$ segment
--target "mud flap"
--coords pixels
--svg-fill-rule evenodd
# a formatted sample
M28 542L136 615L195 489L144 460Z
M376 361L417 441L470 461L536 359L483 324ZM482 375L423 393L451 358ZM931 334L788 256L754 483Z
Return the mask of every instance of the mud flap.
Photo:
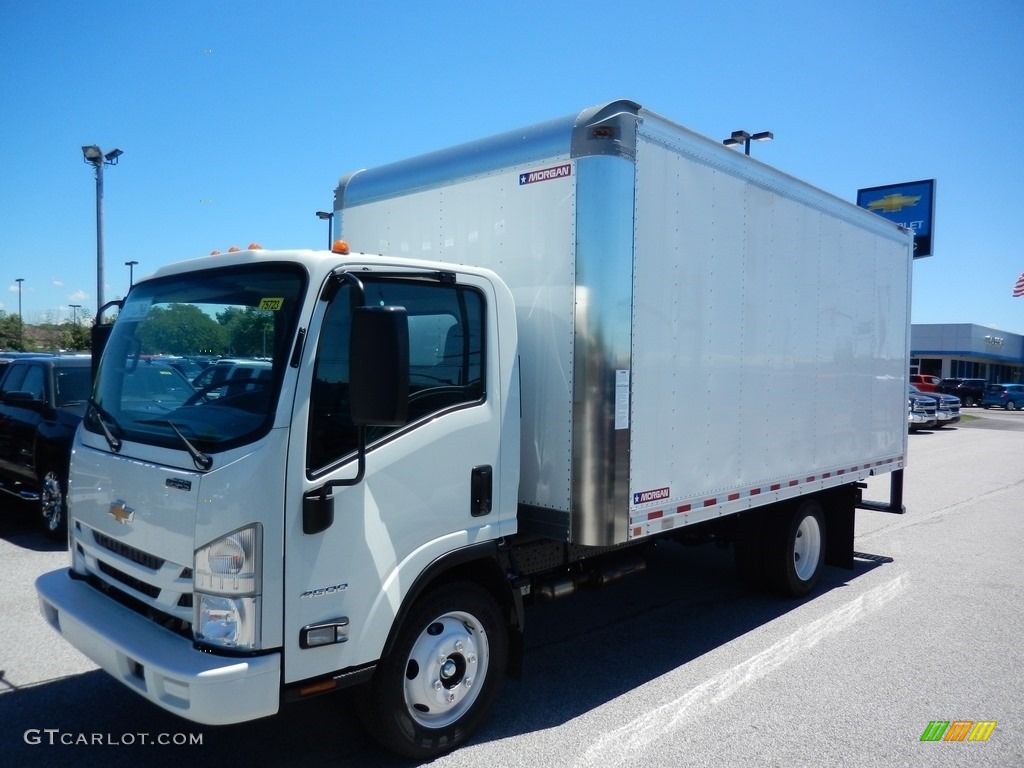
M825 514L828 535L826 541L825 564L848 569L853 569L854 552L855 511L860 497L860 491L855 485L837 488L823 495L821 499Z

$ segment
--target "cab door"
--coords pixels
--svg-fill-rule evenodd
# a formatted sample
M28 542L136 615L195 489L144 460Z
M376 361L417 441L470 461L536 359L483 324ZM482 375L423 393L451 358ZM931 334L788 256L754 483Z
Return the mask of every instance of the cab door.
M481 278L410 274L375 278L359 273L362 290L346 282L317 307L297 389L310 397L297 397L288 477L302 480L289 486L286 517L285 614L286 683L369 663L378 659L397 611L417 575L436 558L456 548L498 537L498 514L490 499L490 478L498 473L500 392L489 384L496 380L497 361L490 351L496 330L489 315L490 285ZM396 426L366 428L365 475L358 481L359 436L349 411L352 311L359 305L404 308L408 324L410 371L406 423ZM333 517L323 529L309 534L303 524L304 497L326 490L333 498Z
M13 367L4 381L3 400L0 404L0 472L16 480L36 483L35 453L38 430L45 417L45 413L50 411L47 370L44 365L27 362ZM19 393L13 397L7 397L12 392Z

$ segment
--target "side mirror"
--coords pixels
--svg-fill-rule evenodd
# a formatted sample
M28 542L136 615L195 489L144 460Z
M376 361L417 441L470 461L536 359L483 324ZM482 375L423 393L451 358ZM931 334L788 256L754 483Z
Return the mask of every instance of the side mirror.
M3 398L3 402L8 405L25 408L36 411L42 411L45 405L44 400L35 397L32 393L25 391L11 391L4 394Z
M352 420L356 426L402 426L407 420L409 381L409 342L407 313L404 307L360 307L353 311L350 345L350 395Z
M108 342L113 328L113 323L99 325L94 325L91 330L91 373L92 381L95 382L99 363L102 353Z
M407 422L409 379L409 344L407 311L401 307L358 307L353 312L350 341L350 410L353 423L359 427L358 469L354 478L330 480L320 488L305 494L303 501L303 533L309 535L320 533L334 524L335 500L329 489L336 486L352 486L361 482L365 471L366 443L365 426L401 426Z

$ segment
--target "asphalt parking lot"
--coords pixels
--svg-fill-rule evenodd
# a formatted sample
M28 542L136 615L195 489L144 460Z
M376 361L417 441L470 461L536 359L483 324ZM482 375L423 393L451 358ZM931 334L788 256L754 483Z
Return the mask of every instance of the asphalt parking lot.
M828 569L820 591L811 599L792 601L743 591L727 551L669 545L658 551L645 573L601 591L538 606L528 613L528 646L523 680L508 680L489 721L469 745L432 763L439 766L859 766L1024 766L1024 573L1024 413L967 409L961 425L910 434L904 515L859 512L856 547L861 554L853 570ZM47 627L39 614L32 583L37 574L66 565L67 554L44 538L24 509L0 499L0 557L4 570L0 607L0 765L130 765L405 766L377 748L360 729L346 693L297 705L263 721L219 728L196 725L167 714L115 683ZM933 722L994 723L985 741L921 741ZM880 499L887 490L887 476L870 482L867 496Z

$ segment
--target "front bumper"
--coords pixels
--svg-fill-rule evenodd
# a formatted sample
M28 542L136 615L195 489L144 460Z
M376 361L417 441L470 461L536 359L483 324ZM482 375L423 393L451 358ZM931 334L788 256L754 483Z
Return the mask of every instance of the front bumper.
M913 427L918 428L926 428L935 426L936 422L935 416L931 414L926 414L913 411L910 411L908 417L908 424Z
M196 650L188 639L175 635L100 593L84 582L73 579L65 569L44 574L37 579L36 587L42 613L49 624L74 646L116 679L160 707L196 723L219 725L242 722L276 714L279 708L281 677L280 653L245 658L227 657Z

